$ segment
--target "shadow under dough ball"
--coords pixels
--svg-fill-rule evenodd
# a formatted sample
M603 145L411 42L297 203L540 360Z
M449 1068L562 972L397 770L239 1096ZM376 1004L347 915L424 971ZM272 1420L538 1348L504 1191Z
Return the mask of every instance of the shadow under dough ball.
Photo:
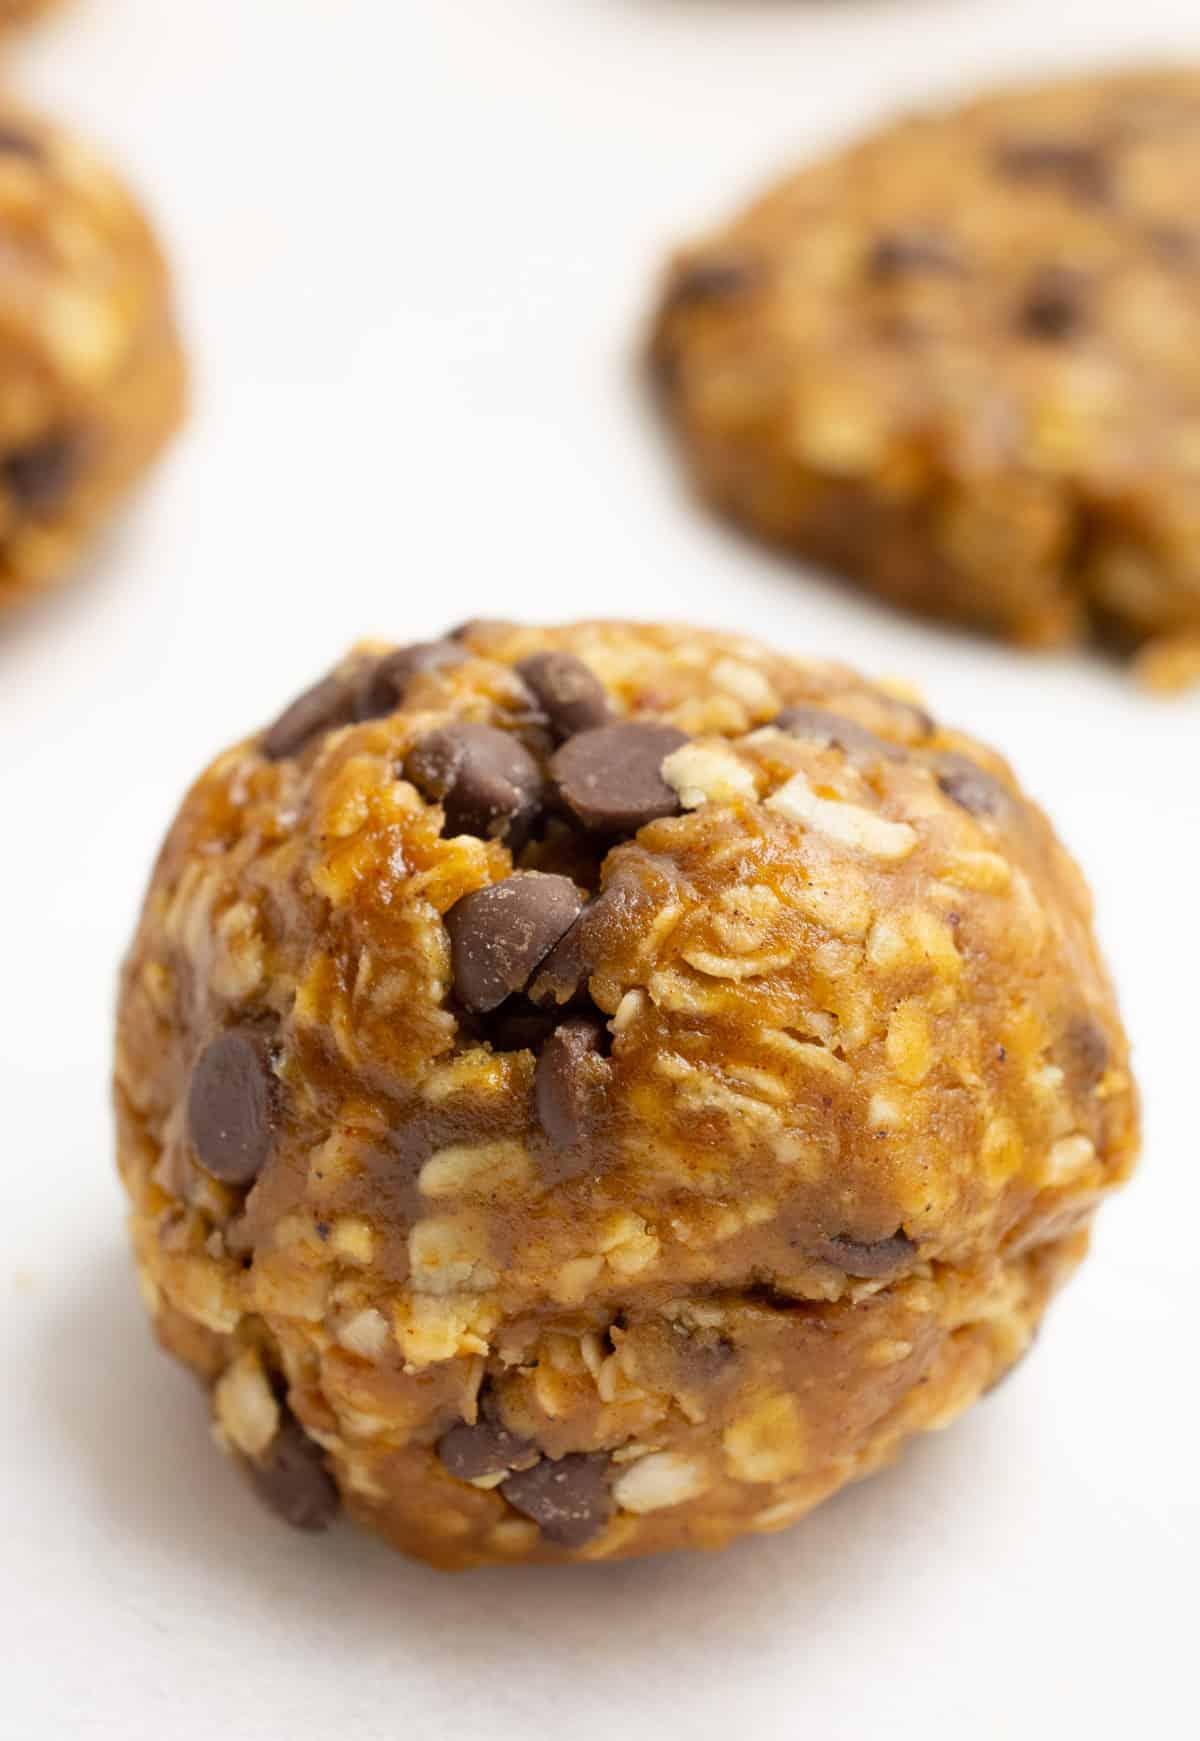
M793 175L674 261L657 315L651 355L664 406L701 493L766 540L831 566L902 607L954 619L1028 645L1052 645L1094 632L1147 651L1143 671L1168 677L1170 648L1200 650L1200 520L1195 511L1200 422L1200 226L1193 197L1200 170L1200 70L1180 69L997 92L958 110L908 117Z
M74 139L6 104L0 106L0 319L5 337L0 359L0 608L19 603L68 573L87 551L95 534L151 464L181 419L185 395L185 364L172 314L166 267L148 223L120 182Z
M415 647L360 646L256 735L221 755L186 796L161 853L121 981L116 1076L119 1157L142 1288L160 1340L209 1383L218 1436L280 1518L315 1531L342 1507L397 1546L439 1566L600 1559L703 1546L780 1528L967 1406L1021 1359L1055 1290L1084 1254L1094 1208L1134 1165L1138 1118L1127 1048L1079 873L999 756L843 668L791 658L737 636L613 622L543 630L488 622Z

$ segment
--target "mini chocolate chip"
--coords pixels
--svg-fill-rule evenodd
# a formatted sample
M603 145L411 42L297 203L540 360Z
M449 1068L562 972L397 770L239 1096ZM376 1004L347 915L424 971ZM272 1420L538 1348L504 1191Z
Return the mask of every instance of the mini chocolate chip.
M592 969L586 945L590 917L597 902L590 902L583 910L577 919L546 958L529 984L528 995L534 1004L547 1008L566 1006L575 996Z
M538 1059L534 1080L534 1099L540 1126L561 1161L552 1168L557 1180L588 1170L588 1158L579 1152L607 1068L602 1060L602 1047L606 1030L602 1021L582 1015L565 1020L548 1039ZM572 1150L576 1164L564 1166Z
M925 708L911 701L900 698L885 691L875 690L872 694L873 702L895 720L898 729L919 741L934 736L937 730L936 721Z
M603 1453L574 1453L557 1460L546 1459L527 1471L512 1475L500 1485L500 1492L515 1509L536 1523L545 1539L567 1549L581 1548L602 1532L611 1516L613 1504L608 1482L609 1459Z
M560 651L548 651L529 656L518 663L516 670L533 694L555 733L560 739L607 724L612 719L612 710L602 684L586 664L573 654Z
M408 686L417 675L461 664L469 657L462 647L450 640L441 640L405 647L385 656L376 663L362 687L357 701L356 718L361 722L388 715L402 705Z
M669 335L663 327L656 334L648 357L651 387L667 399L676 394L680 388L682 373L682 351L677 339Z
M508 1431L494 1414L489 1418L481 1418L472 1425L462 1422L451 1428L437 1441L437 1456L448 1473L457 1480L470 1481L496 1474L529 1469L540 1460L540 1451L529 1441Z
M928 710L916 704L903 701L896 698L887 698L894 708L908 717L918 738L925 739L934 736L938 729L936 721Z
M32 160L41 160L45 154L42 142L26 131L10 123L0 123L0 153L15 156L20 156Z
M79 439L62 432L55 432L6 455L0 463L4 480L24 511L36 516L51 512L63 502L79 473L81 458Z
M583 897L567 877L524 870L461 898L444 917L450 938L455 993L466 1009L481 1014L497 1008L511 994L521 990L550 950L566 932L581 910Z
M584 731L567 740L553 756L549 769L564 802L588 830L604 834L631 834L653 820L679 813L679 795L662 779L661 768L665 758L688 741L686 734L670 725L653 722L629 721Z
M1064 1043L1068 1061L1078 1077L1091 1086L1101 1079L1108 1067L1110 1056L1110 1046L1106 1033L1099 1023L1090 1013L1084 1012L1071 1020L1064 1035Z
M187 1107L189 1133L199 1161L210 1175L232 1185L248 1185L257 1177L271 1150L278 1089L265 1039L250 1029L232 1029L219 1036L204 1049L192 1070Z
M937 758L935 765L938 786L951 800L976 817L996 819L1012 812L1015 802L1013 796L999 779L968 757L954 752L945 752Z
M1018 325L1027 336L1053 342L1067 338L1081 329L1084 323L1084 281L1080 274L1068 268L1054 266L1042 269L1035 277L1019 312Z
M783 710L772 722L776 728L798 739L810 739L828 747L836 747L849 757L856 754L896 761L906 759L903 747L887 742L856 722L835 713L813 707L795 706Z
M536 762L516 737L501 730L481 723L457 721L440 728L421 740L405 759L404 774L426 797L442 803L445 813L445 834L516 840L524 839L541 808L542 778Z
M297 1420L289 1414L264 1453L248 1464L250 1476L259 1495L274 1512L292 1527L307 1531L323 1531L332 1523L339 1509L339 1491L327 1469L322 1448L306 1434Z
M668 287L667 306L673 309L682 305L718 302L739 296L756 287L764 280L763 262L743 255L730 255L723 258L715 256L685 264L676 271Z
M458 642L473 636L511 633L517 626L511 620L475 617L459 622L446 632L444 639L449 641Z
M353 674L335 672L322 679L295 699L263 734L260 747L269 760L276 761L295 756L316 736L353 722L358 682Z
M893 1236L872 1242L861 1242L843 1235L835 1236L820 1243L812 1254L855 1278L876 1278L890 1275L911 1261L919 1248L901 1229Z
M575 922L543 962L527 988L530 999L541 1008L561 1009L572 1001L594 970L596 944L606 932L611 934L637 924L636 912L651 897L640 876L624 863L615 863L604 888L587 903ZM666 885L676 882L674 867L662 859L655 861Z
M868 258L868 274L878 282L892 282L900 278L921 273L961 275L962 262L951 240L935 231L915 229L882 235L875 243Z
M997 149L996 162L1002 173L1013 179L1026 182L1056 184L1072 196L1085 201L1102 202L1110 197L1112 189L1111 166L1101 150L1094 144L1066 139L1033 138L1007 141Z
M734 1343L710 1329L685 1331L680 1325L673 1326L678 1339L673 1350L679 1358L687 1382L702 1385L709 1385L726 1376L737 1357L737 1350Z
M1157 223L1149 226L1146 231L1147 239L1156 252L1173 265L1194 266L1200 258L1200 233L1197 229L1170 223Z

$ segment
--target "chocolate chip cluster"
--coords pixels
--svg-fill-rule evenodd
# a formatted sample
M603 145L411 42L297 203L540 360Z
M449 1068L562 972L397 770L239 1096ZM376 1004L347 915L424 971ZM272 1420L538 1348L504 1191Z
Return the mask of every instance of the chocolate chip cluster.
M119 1148L143 1290L161 1340L210 1383L217 1434L274 1509L299 1528L321 1528L341 1505L407 1551L446 1565L637 1554L778 1528L971 1401L1022 1355L1053 1291L1080 1258L1093 1206L1132 1164L1137 1115L1124 1044L1078 874L999 759L904 697L731 636L643 625L585 624L553 630L474 622L432 643L356 650L261 733L219 757L185 800L161 855L122 982L117 1069Z

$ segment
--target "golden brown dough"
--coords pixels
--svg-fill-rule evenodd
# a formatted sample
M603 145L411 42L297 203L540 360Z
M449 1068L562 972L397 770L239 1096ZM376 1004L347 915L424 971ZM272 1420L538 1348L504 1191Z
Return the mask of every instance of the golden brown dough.
M1028 645L1054 644L1097 629L1128 644L1152 644L1143 670L1165 687L1179 681L1200 640L1200 224L1200 73L1190 68L999 92L961 109L906 119L792 176L675 263L658 317L653 352L666 406L701 492L763 537L845 572L900 606L961 620ZM1181 657L1162 649L1182 636Z
M724 1542L791 1523L836 1487L881 1465L915 1432L944 1425L1021 1358L1054 1290L1084 1254L1093 1209L1134 1163L1138 1120L1124 1037L1079 872L998 756L848 671L699 630L604 623L545 630L484 623L416 648L361 647L267 729L221 755L187 796L157 863L121 985L116 1077L119 1153L143 1293L163 1343L211 1384L218 1432L280 1514L304 1528L328 1522L339 1504L403 1549L442 1566L620 1556Z
M68 572L174 430L182 414L185 390L184 363L171 309L166 269L152 233L127 191L79 142L6 103L0 107L0 608L20 601Z
M59 0L0 0L0 27L13 23L23 23L49 10L53 6L59 3Z

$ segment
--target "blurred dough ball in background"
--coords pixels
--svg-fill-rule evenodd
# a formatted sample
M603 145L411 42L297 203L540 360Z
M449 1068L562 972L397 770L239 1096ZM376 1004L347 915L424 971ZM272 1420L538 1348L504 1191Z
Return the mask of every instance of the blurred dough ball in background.
M1139 674L1165 688L1200 674L1200 318L1197 299L1200 70L1185 67L999 91L959 108L902 118L784 179L674 262L659 309L652 351L665 408L701 494L762 538L843 572L900 607L954 620L1032 647L1098 636L1139 652Z
M59 4L61 0L0 0L0 26L27 21L48 11L53 7Z
M171 308L168 274L154 234L128 189L83 144L5 99L0 102L0 609L21 601L73 569L98 529L159 452L183 415L186 388L184 359Z

